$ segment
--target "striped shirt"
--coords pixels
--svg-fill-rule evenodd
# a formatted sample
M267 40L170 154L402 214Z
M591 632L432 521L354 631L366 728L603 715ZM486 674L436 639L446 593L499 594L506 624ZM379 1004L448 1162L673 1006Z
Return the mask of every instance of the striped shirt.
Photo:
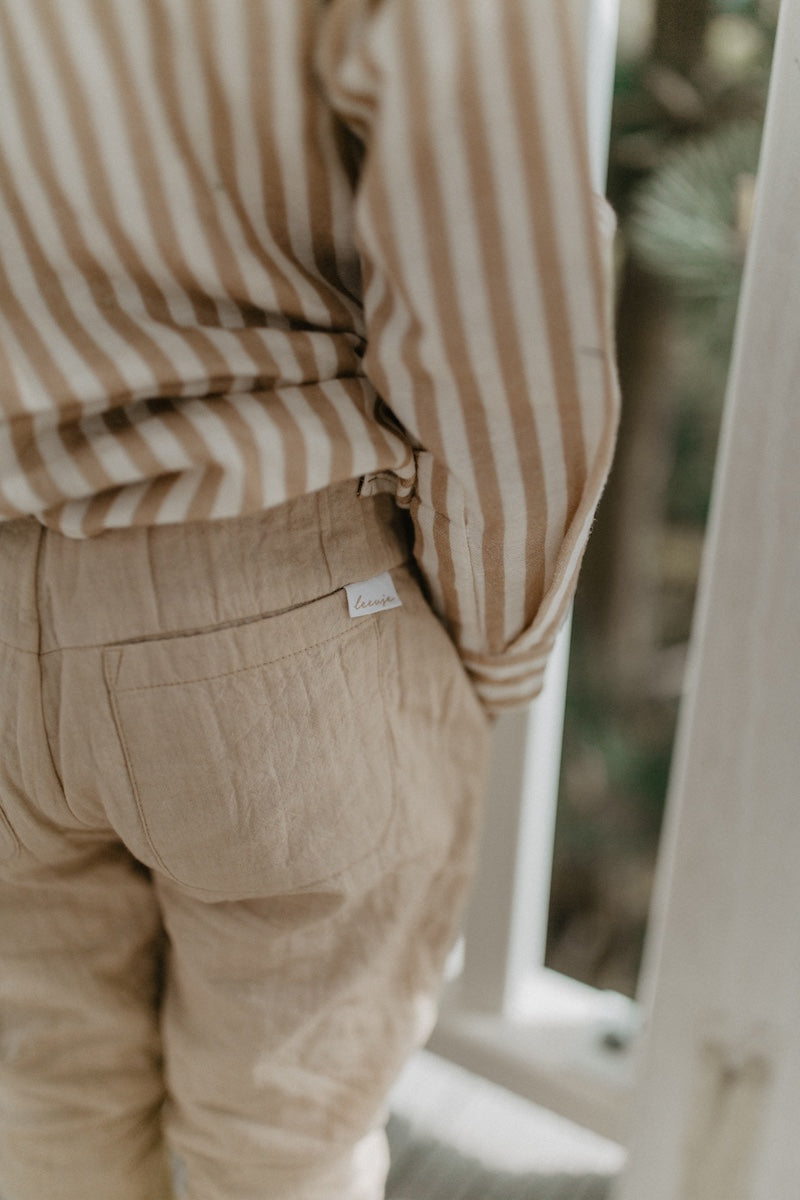
M416 556L434 606L449 630L488 708L528 700L540 687L544 664L570 600L590 524L610 463L618 409L607 288L611 222L589 183L581 82L563 0L0 0L0 519L30 516L70 537L90 537L110 528L222 518L251 513L346 479L361 479L364 494L389 489L413 516Z

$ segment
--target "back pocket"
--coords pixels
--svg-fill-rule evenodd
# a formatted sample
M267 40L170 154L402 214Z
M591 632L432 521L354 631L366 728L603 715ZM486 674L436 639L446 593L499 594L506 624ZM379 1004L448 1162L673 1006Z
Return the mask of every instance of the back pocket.
M351 623L342 591L292 611L229 628L108 648L104 653L106 679L116 726L130 778L147 851L141 856L174 880L194 890L230 899L283 893L322 883L366 856L379 845L393 810L393 786L379 649L382 643L376 621L391 619L391 611Z

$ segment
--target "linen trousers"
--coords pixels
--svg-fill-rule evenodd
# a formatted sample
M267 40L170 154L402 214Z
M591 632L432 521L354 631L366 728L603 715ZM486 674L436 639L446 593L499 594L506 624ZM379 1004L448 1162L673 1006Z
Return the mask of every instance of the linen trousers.
M358 498L355 481L295 500L253 517L191 525L112 531L85 541L70 540L28 518L0 525L0 1192L1 1200L374 1200L383 1195L387 1158L383 1124L386 1091L408 1054L425 1039L433 1019L444 960L454 938L474 856L488 745L487 722L450 640L432 613L412 567L405 518L388 497ZM402 605L351 618L344 586L388 571Z

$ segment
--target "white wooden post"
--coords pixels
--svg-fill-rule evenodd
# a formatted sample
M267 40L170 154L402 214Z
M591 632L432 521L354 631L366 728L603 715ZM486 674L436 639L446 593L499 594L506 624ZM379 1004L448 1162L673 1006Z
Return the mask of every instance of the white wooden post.
M746 267L702 580L689 686L683 707L647 964L648 1034L642 1050L627 1169L616 1200L790 1200L800 1194L800 1139L797 1128L800 1085L800 481L800 2L783 0L773 68L753 229Z
M475 1010L505 1015L513 1011L530 972L541 967L544 961L567 669L569 654L569 628L563 628L548 669L545 690L530 710L506 715L498 721L494 734L487 820L480 861L465 928L464 964L460 984L461 1003Z

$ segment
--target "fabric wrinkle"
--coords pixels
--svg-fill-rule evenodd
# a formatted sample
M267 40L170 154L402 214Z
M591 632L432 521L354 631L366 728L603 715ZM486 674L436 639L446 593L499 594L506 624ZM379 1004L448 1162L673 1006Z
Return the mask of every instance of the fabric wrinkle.
M427 603L409 557L409 530L386 497L359 497L355 481L252 519L185 531L172 526L152 531L138 593L123 548L127 539L142 560L143 532L130 529L79 542L27 521L22 531L0 526L0 543L20 533L17 561L0 562L0 594L31 592L31 578L46 597L40 661L23 652L36 674L19 680L51 725L59 784L52 779L42 723L26 729L27 774L12 791L0 781L0 804L20 851L0 864L0 954L33 1013L48 1013L48 1039L0 1000L9 1035L23 1050L19 1071L0 1062L0 1095L17 1097L0 1118L0 1185L22 1200L54 1193L50 1160L39 1153L43 1137L52 1149L63 1200L103 1194L118 1200L148 1200L167 1191L167 1151L190 1200L250 1200L255 1185L280 1198L378 1200L387 1167L382 1104L391 1080L421 1036L420 1014L434 1011L445 957L456 932L474 854L487 745L485 719L455 650ZM402 606L351 619L343 584L389 571ZM0 702L0 733L16 720L13 695ZM105 621L89 642L92 606L101 605ZM194 582L221 590L224 600L194 591ZM81 1054L81 1083L65 1065ZM26 1133L25 1112L35 1113L37 1136ZM61 1024L74 1030L73 1045L61 1044ZM0 632L17 635L0 613ZM157 589L158 615L146 599Z

